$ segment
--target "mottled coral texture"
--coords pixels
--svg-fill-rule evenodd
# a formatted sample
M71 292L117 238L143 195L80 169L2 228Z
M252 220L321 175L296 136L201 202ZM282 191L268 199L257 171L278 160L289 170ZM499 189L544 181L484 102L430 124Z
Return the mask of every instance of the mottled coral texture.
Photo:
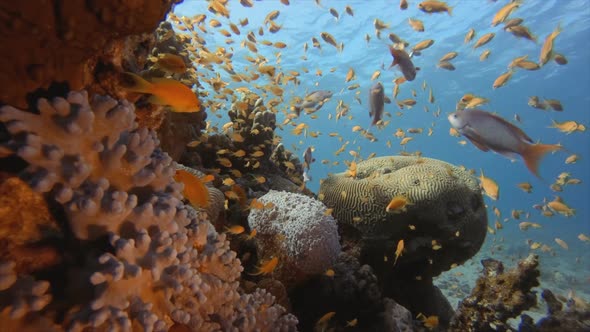
M301 194L272 190L258 199L265 204L272 203L272 207L251 210L248 218L249 228L257 230L257 239L261 245L261 252L266 255L265 259L275 256L279 258L279 265L275 271L275 276L284 283L288 285L296 281L301 281L314 274L321 274L335 263L341 250L336 221L332 216L326 214L326 208L324 204L314 199Z
M86 259L74 266L64 268L64 278L70 280L60 294L74 297L79 293L91 291L90 300L52 297L53 287L49 282L16 273L11 262L4 262L0 267L0 309L11 313L0 318L14 321L5 323L21 327L48 319L72 331L81 331L88 326L108 330L124 330L166 331L172 324L183 324L195 331L213 331L296 330L297 319L274 303L272 295L260 290L248 295L238 292L238 281L242 268L224 235L217 234L204 211L197 211L182 203L181 186L173 180L175 165L169 156L159 149L159 143L153 131L137 127L134 121L134 107L131 103L98 96L89 101L86 92L69 92L68 98L40 99L37 104L38 114L23 111L7 106L0 109L0 118L13 137L5 146L29 164L22 175L36 191L45 193L63 206L68 225L74 237L81 242L101 245L79 247L90 248Z

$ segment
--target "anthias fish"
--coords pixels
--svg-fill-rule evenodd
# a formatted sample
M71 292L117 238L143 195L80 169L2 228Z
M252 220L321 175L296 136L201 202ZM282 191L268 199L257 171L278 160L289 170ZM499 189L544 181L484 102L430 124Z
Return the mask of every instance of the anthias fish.
M459 133L467 138L478 148L483 151L487 151L491 150L512 159L518 154L522 157L528 169L538 177L538 166L540 161L545 154L551 151L562 149L561 145L534 144L532 139L528 136L519 128L497 115L481 110L470 110L468 111L460 111L451 113L448 117L449 122Z

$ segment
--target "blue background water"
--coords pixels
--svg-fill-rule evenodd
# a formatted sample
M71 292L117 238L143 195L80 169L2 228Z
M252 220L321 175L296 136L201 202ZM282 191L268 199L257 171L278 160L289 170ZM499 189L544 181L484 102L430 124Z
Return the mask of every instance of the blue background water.
M521 232L515 219L503 223L504 228L488 238L480 256L495 255L505 258L521 257L529 251L524 240L529 239L547 244L553 248L553 253L539 253L545 266L545 280L563 288L576 287L579 292L587 292L590 284L590 258L587 254L590 244L576 239L580 232L590 236L590 169L588 161L590 150L589 131L567 135L549 127L552 121L574 120L586 126L590 126L590 46L590 1L578 0L526 1L510 16L524 18L524 24L539 38L536 43L515 37L502 29L502 25L491 27L492 16L509 1L468 0L447 2L453 7L452 17L444 13L429 15L418 10L417 1L409 0L409 9L399 10L398 1L321 1L321 7L311 0L292 0L289 7L277 1L256 1L253 8L246 8L231 0L228 6L231 16L230 20L207 11L207 1L186 1L175 8L176 15L189 17L202 13L225 24L217 29L207 26L208 34L201 34L211 51L218 47L232 48L234 69L239 73L252 64L242 59L251 52L239 45L249 31L254 31L258 40L283 41L289 46L282 50L258 44L259 53L269 59L269 64L276 65L275 53L281 52L280 71L299 71L300 86L286 85L283 105L279 105L278 124L283 121L291 99L318 89L332 90L335 96L318 112L315 120L304 114L293 123L307 122L310 131L321 131L321 135L317 138L291 135L291 123L278 132L287 148L297 147L300 156L307 146L314 146L316 162L312 164L310 188L317 193L320 180L332 172L342 172L347 168L342 161L354 159L348 151L356 149L363 158L374 152L379 156L396 154L405 149L393 135L397 128L422 127L425 133L410 136L415 138L404 147L409 152L420 151L426 156L482 171L500 185L500 199L494 202L487 198L491 228L496 219L491 210L495 205L502 213L501 222L514 208L530 212L530 221L541 223L543 228ZM538 179L528 172L521 160L514 162L494 153L480 151L470 143L459 145L460 138L450 136L447 114L455 110L456 101L467 92L490 98L490 103L480 108L498 113L510 121L517 113L523 121L519 125L532 139L546 143L561 143L568 151L548 155L541 164L540 173L545 180ZM418 93L417 105L397 117L398 107L393 103L385 105L391 123L382 130L370 129L379 141L371 142L351 130L356 124L368 129L370 123L367 98L373 72L381 69L381 76L376 80L383 83L386 95L392 98L393 79L402 75L397 69L382 70L391 63L388 47L388 32L393 32L413 45L424 39L435 39L434 45L412 60L421 70L414 81L402 84L398 99L411 98L411 89ZM493 90L492 84L514 57L525 55L537 63L543 41L560 23L563 30L554 43L554 50L565 55L570 62L563 67L552 61L537 71L517 70L506 86ZM531 206L553 198L557 193L577 214L569 218L558 215L551 218L544 217ZM535 110L526 104L531 95L560 100L565 110L561 112ZM215 30L222 28L230 30L227 23L248 17L249 23L231 45L224 44L226 39ZM284 26L278 33L259 36L257 32L267 14L274 9L281 11L275 22ZM582 180L582 184L565 186L563 192L555 193L548 187L560 173L565 171ZM449 71L435 67L439 58L452 50L460 53L452 62L457 70ZM345 45L342 54L321 40L320 35L325 30ZM339 99L350 105L353 118L334 119ZM489 31L497 34L489 44L475 50L471 49L475 40ZM373 21L377 18L391 25L383 31L380 39L376 38ZM413 31L407 21L411 17L423 20L426 32ZM353 99L357 90L349 91L345 87L359 82L362 106ZM475 28L477 35L469 45L462 40L469 28ZM428 103L428 90L420 88L424 81L432 88L436 99L434 104ZM526 181L534 185L532 194L525 193L515 186ZM581 155L577 164L566 165L563 160L572 153ZM345 84L345 76L351 66L356 72L357 80ZM209 117L213 125L219 126L228 121L222 109L222 118ZM565 240L570 247L567 252L554 242L555 236ZM322 51L312 47L311 39L314 35L322 43ZM337 157L333 153L346 141L350 142L345 151ZM486 49L492 50L488 60L481 62L478 56ZM230 83L229 88L246 86L256 91L250 83ZM343 12L346 4L354 8L354 18ZM341 14L338 21L328 12L333 7ZM343 138L343 142L327 135L337 131ZM303 44L308 42L307 60L303 60ZM256 83L262 85L270 82L264 75ZM206 76L212 77L216 73L198 68ZM226 72L220 69L221 77L231 82ZM433 115L438 106L442 111L438 118ZM316 76L317 68L323 71L323 77ZM432 137L426 134L429 127L433 127ZM364 40L367 33L372 37L369 43ZM330 160L330 164L321 164L322 159Z

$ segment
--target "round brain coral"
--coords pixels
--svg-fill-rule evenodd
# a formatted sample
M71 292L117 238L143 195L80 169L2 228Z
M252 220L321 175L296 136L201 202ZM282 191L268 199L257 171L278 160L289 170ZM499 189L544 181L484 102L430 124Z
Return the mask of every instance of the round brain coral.
M326 179L320 187L319 197L328 207L335 208L333 213L340 225L361 239L361 261L371 264L375 268L380 264L392 268L397 244L403 239L406 245L395 267L399 272L400 265L405 265L411 277L424 276L435 276L448 269L454 264L460 264L474 255L482 245L486 235L487 217L482 195L476 179L463 169L439 160L419 157L398 156L369 159L358 164L356 177L352 177L347 173L334 174ZM408 202L401 208L386 210L389 204L396 196ZM392 257L389 263L384 262L384 256Z
M248 218L250 228L257 231L257 238L261 251L261 260L265 261L273 257L278 257L280 263L272 274L286 285L291 285L295 282L301 281L314 274L322 273L334 264L341 250L338 233L336 220L326 212L326 208L323 203L307 196L289 192L271 190L258 200L267 206L262 209L252 209Z

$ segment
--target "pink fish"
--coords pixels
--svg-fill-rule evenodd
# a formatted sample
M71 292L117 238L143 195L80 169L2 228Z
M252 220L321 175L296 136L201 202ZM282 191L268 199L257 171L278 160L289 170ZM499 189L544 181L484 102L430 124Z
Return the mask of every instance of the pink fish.
M478 148L483 151L487 151L491 150L514 160L516 154L522 157L527 167L532 173L538 177L538 165L543 156L548 152L562 149L561 145L534 144L532 139L528 136L519 128L497 115L481 110L470 110L468 111L460 111L451 113L448 117L451 126L456 129L459 133L467 138Z

